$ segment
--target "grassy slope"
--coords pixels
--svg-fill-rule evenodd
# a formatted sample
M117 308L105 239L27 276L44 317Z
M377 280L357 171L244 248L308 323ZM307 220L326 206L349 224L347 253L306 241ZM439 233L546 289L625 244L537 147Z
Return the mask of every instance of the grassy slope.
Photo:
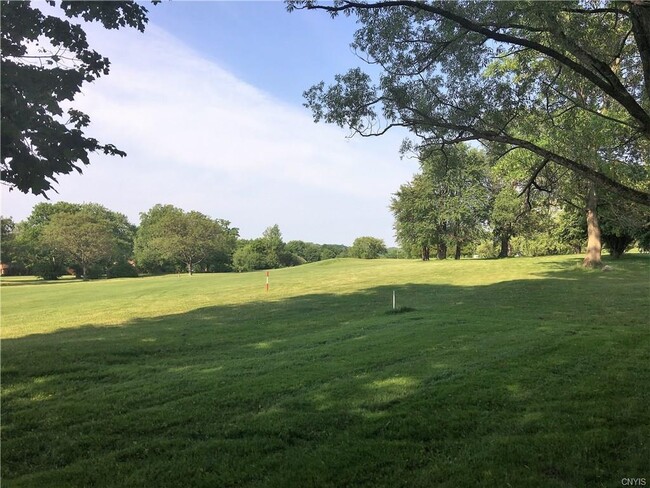
M650 476L650 400L649 259L634 255L615 264L613 272L589 272L576 268L577 258L514 259L506 261L416 262L339 260L271 272L271 293L264 293L264 274L175 276L82 283L76 282L2 287L2 486L477 486L618 486L621 478ZM416 310L400 314L387 314L394 288L399 304Z

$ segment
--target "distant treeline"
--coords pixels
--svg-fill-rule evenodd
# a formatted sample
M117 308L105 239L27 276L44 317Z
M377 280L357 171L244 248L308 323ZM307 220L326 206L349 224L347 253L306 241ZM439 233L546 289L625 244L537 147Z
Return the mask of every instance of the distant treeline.
M337 244L318 244L296 240L285 243L277 225L270 226L260 238L251 240L241 239L238 230L227 220L215 219L196 211L185 211L171 205L156 205L141 215L140 224L136 226L129 222L126 216L95 203L79 204L60 202L36 204L28 218L16 223L10 218L2 217L2 274L36 275L50 280L68 274L86 278L118 277L181 272L228 272L285 267L350 255L351 248Z

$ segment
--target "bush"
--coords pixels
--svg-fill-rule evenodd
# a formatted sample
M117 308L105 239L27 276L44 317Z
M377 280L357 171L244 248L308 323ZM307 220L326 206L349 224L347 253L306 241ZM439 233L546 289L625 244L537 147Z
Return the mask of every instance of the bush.
M306 259L300 256L290 252L283 252L280 256L280 262L282 267L289 267L302 265L307 263Z
M105 269L103 266L99 265L93 265L95 266L90 266L87 268L87 272L85 277L83 278L88 279L99 279L103 277L105 273Z
M400 248L398 248L392 247L394 248L389 248L384 256L385 258L390 259L408 259L409 256L408 256L407 252Z
M138 273L135 266L126 261L119 261L108 268L106 274L108 279L114 278L127 277L138 277Z
M66 274L67 272L66 268L62 264L53 262L48 260L36 263L33 267L33 271L35 275L45 280L56 280L61 276Z
M496 244L491 240L484 240L479 243L476 249L476 254L481 258L496 258L499 254L499 250Z
M531 257L540 256L566 254L571 254L573 250L570 245L561 242L552 235L546 234L537 234L530 238L520 236L511 238L511 244L512 254L518 254Z

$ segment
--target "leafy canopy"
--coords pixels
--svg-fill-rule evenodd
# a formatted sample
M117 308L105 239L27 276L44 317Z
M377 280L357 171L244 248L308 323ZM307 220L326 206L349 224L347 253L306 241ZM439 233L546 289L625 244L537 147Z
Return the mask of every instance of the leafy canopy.
M44 13L27 2L3 0L0 5L2 26L1 43L1 105L2 129L1 170L4 183L25 193L45 195L60 174L67 174L75 170L81 173L81 166L90 164L89 154L96 151L111 155L127 155L112 144L104 144L83 133L90 123L89 115L73 108L64 109L81 90L83 85L109 73L109 60L92 49L81 26L68 20ZM107 30L129 26L143 32L147 21L147 9L138 3L127 1L105 2L63 2L47 1L50 6L59 7L67 18L81 18L86 21L99 21Z
M551 161L630 200L650 206L650 193L620 179L611 167L640 164L647 166L650 147L650 34L649 7L640 2L507 2L470 0L461 2L393 0L380 2L288 0L288 10L307 9L357 16L359 26L351 46L365 59L381 69L377 81L358 67L335 77L332 85L321 82L305 92L306 104L312 110L315 120L337 124L363 136L377 136L396 126L406 127L416 136L417 145L444 150L450 145L472 140L499 145L502 153L520 148L546 161ZM578 116L591 121L591 139L613 141L610 146L599 149L609 164L607 168L596 167L584 156L564 151L563 134L573 130L570 118ZM537 136L542 129L557 127L543 141ZM404 149L414 149L411 142Z
M141 223L136 236L134 250L137 263L145 268L163 267L167 263L183 263L191 275L194 266L207 260L216 253L224 252L229 253L232 238L236 238L236 231L227 227L229 222L222 220L214 220L198 211L185 211L172 205L163 205L157 204L147 212L141 214Z
M428 248L430 246L454 242L460 245L473 240L481 233L483 224L487 221L489 202L489 183L488 168L484 153L461 144L448 149L446 154L427 152L423 153L420 160L422 172L415 175L411 182L401 186L391 202L391 210L395 217L395 228L397 239L405 248L412 247ZM423 258L427 260L425 251Z
M374 237L366 236L356 238L349 250L349 256L354 258L369 259L376 259L385 254L386 254L387 250L386 246L383 240Z

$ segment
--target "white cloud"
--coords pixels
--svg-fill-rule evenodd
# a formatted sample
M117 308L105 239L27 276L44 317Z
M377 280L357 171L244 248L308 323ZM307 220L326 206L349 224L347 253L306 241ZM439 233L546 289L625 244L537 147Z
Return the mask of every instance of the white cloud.
M387 208L391 195L416 169L414 162L400 161L397 153L400 135L368 140L345 138L345 132L334 127L313 123L307 109L288 105L235 77L213 62L209 61L154 25L149 25L145 34L90 28L90 45L111 59L111 73L86 88L74 104L91 115L92 125L89 133L103 142L110 142L129 153L124 160L96 155L82 176L70 175L60 177L59 193L53 200L94 201L126 214L136 223L138 212L145 211L156 203L169 203L231 220L247 238L259 235L266 226L278 223L286 239L350 243L358 235L374 235L392 242L392 218ZM28 214L36 199L3 189L4 213L21 219Z

